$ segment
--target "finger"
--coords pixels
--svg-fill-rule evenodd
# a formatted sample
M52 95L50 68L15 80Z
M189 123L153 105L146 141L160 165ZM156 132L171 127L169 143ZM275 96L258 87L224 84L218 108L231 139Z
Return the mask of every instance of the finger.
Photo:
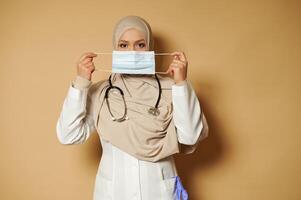
M174 60L174 63L185 66L186 64L186 62L179 60Z
M95 65L91 62L84 65L87 69L88 68L93 67Z
M93 71L94 67L90 66L83 69L85 70L85 71L90 73L91 72Z
M178 63L174 62L173 61L170 65L170 67L174 67L177 68L178 67Z
M98 55L92 52L86 52L88 53L84 53L79 60L81 61L85 59L86 58L93 58L97 56Z
M168 74L170 73L170 68L169 68L164 72Z
M172 68L173 67L178 68L184 68L185 67L185 63L181 62L183 61L177 60L171 63Z
M179 60L179 52L174 52L170 54L173 56L173 60Z
M82 62L81 60L81 64L85 64L91 62L92 62L92 58L88 58L84 59Z
M79 64L80 68L85 68L83 69L88 68L94 64L91 62L89 62L84 64Z
M177 51L170 54L173 56L177 56L174 58L179 58L179 60L186 62L186 60L187 60L185 55L184 52L179 52Z
M187 60L186 56L185 56L184 52L180 52L180 57L179 55L180 60L186 62Z
M171 70L175 73L179 72L180 70L181 72L181 69L177 67L171 67Z
M173 68L179 68L178 64L174 63L173 62L170 66Z
M169 67L166 72L168 74L172 75L173 74L173 70L172 67Z
M79 63L78 65L81 67L86 67L91 61L84 63Z
M88 65L87 64L86 68L91 70L95 69L95 67L93 63L92 63Z

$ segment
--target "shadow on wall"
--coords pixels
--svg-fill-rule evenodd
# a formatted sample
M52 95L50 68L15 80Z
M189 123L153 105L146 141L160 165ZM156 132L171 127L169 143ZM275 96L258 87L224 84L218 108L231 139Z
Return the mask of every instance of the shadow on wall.
M94 172L93 177L95 177L98 168L102 153L102 149L99 136L96 130L84 144L82 144L83 150L82 152L84 152L81 157L83 161L80 163L84 163L83 164L86 169L89 169L89 172Z
M213 165L218 165L219 161L226 155L226 143L222 136L222 129L221 124L218 120L212 113L209 106L211 104L206 100L206 96L203 97L198 89L202 87L203 93L218 93L217 89L213 88L213 85L204 81L198 81L194 88L200 102L201 108L204 112L208 123L209 129L209 136L204 140L199 143L197 148L194 153L190 154L176 154L175 157L178 172L183 184L189 195L189 200L201 200L202 198L199 193L202 193L202 186L194 186L195 182L194 179L197 175L197 177L201 177L205 170L209 170L215 166ZM155 39L155 52L166 52L165 44L166 40L161 37L157 35L154 39ZM158 57L156 60L158 66L162 66L162 57ZM164 69L159 67L158 71L164 71L168 68L164 67ZM197 184L202 183L202 180L197 180ZM207 89L210 91L203 92ZM216 95L210 95L213 96L218 96Z
M199 177L202 179L202 174L205 174L205 170L209 170L218 165L219 161L226 155L226 145L225 141L222 137L222 127L219 125L221 124L216 117L211 114L209 105L206 101L206 97L202 98L200 94L198 97L200 102L201 108L205 114L209 128L209 136L199 143L197 149L191 154L177 154L175 157L176 162L179 175L189 195L189 200L202 200L202 185L195 186L194 184L196 184L195 177ZM198 184L202 184L202 180L196 180ZM204 87L204 82L201 88L210 88L205 86ZM198 93L197 89L196 91L197 95ZM197 86L193 88L198 88Z

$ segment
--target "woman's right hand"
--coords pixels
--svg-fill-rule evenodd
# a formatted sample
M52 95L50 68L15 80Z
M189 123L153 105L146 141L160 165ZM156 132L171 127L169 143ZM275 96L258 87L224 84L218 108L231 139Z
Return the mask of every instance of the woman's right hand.
M95 67L93 62L93 58L97 56L97 54L90 52L86 53L84 53L81 57L77 63L77 75L81 76L82 77L91 81L92 75L92 74L95 70Z

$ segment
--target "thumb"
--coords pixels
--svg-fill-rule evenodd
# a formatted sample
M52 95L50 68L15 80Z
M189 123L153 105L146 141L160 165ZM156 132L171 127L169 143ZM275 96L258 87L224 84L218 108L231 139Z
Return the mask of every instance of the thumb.
M169 67L166 71L167 75L168 74L171 72L171 68Z
M173 75L173 69L170 67L169 67L166 72L168 74Z

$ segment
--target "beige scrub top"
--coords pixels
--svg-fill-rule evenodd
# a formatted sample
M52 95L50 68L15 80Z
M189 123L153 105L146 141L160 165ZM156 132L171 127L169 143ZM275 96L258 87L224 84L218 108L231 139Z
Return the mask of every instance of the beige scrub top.
M102 154L95 180L94 189L93 200L172 200L176 199L175 188L175 176L178 175L173 155L156 162L151 162L140 160L116 147L109 142L102 139L101 134L99 134L102 150ZM62 109L56 127L57 137L60 143L70 145L84 143L92 133L96 132L94 124L93 117L86 114L87 97L89 90L87 86L89 81L81 77L77 76L75 82L71 83L63 104ZM181 84L172 86L172 101L174 109L173 115L178 141L183 144L190 145L194 145L208 137L208 125L204 113L201 109L198 99L190 82L187 80ZM190 153L194 152L195 148L193 148Z

